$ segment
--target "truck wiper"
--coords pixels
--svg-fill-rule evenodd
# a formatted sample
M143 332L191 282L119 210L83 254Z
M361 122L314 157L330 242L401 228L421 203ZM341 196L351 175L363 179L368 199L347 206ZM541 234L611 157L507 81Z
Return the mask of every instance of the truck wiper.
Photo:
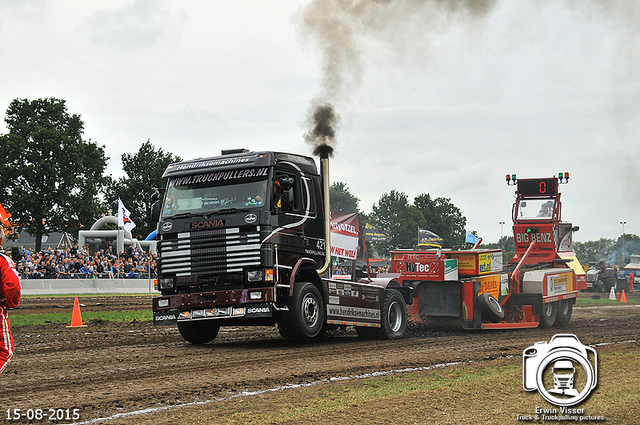
M234 213L239 211L239 209L234 207L235 208L227 208L223 209L213 212L215 214L221 214L230 213Z
M166 217L168 218L175 219L184 218L197 217L201 217L205 214L201 213L190 213L186 212L188 213L182 213L176 214L172 216Z

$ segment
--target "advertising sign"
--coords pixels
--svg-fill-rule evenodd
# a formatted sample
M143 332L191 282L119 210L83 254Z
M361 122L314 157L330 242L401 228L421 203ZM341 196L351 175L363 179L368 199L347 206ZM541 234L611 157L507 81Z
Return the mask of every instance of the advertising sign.
M347 213L343 211L335 210L331 210L331 216L330 220L331 228L331 255L337 257L351 259L356 259L357 255L359 228L359 218L357 213Z

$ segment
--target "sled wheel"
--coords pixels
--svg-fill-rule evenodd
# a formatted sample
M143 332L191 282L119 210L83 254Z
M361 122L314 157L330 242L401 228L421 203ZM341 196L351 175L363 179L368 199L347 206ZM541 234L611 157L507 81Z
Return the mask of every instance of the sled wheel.
M200 320L196 321L178 321L178 330L181 335L186 341L196 345L204 344L215 339L219 331L220 325L212 320Z
M283 315L283 320L279 323L280 333L282 336L300 339L311 339L320 336L324 330L325 314L325 310L322 296L317 287L308 282L296 284L293 295L290 301L288 314Z
M551 328L554 324L557 316L558 306L558 302L547 303L543 304L542 309L540 316L540 328Z
M571 318L572 312L573 303L571 299L565 299L553 304L557 304L557 313L555 323L554 325L557 327L563 327L569 324Z
M492 322L497 323L504 319L504 311L502 307L496 299L490 294L485 292L478 296L478 302L480 306L481 311L488 320Z

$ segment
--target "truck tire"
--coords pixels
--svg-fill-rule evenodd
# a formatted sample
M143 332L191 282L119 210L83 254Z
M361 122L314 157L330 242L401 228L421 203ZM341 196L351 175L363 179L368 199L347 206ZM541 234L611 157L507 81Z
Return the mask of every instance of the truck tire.
M573 300L569 299L561 300L561 301L557 302L557 314L555 322L555 327L563 327L568 325L570 321L572 313Z
M316 286L308 282L296 283L293 295L289 304L289 312L282 315L281 321L278 325L280 334L284 337L292 337L298 339L311 339L322 335L325 323L325 308L322 295Z
M381 325L377 328L372 327L356 326L356 331L360 339L383 339L392 340L404 338L408 322L406 302L400 293L395 290L389 290L384 292L381 308Z
M215 339L219 331L220 325L214 321L210 320L200 320L196 321L178 321L178 329L183 339L195 345L205 344Z
M282 315L282 319L277 323L277 327L280 335L284 338L290 338L294 337L294 333L291 326L290 325L291 321L287 315Z
M381 319L380 338L392 340L404 338L407 326L407 309L405 300L399 292L395 290L388 290L384 293L381 310Z
M542 328L551 328L554 324L556 320L558 307L558 302L547 303L542 305L542 308L540 316L540 322L539 326Z
M501 322L504 318L504 311L502 307L496 299L490 294L485 292L478 296L478 301L481 311L488 320L494 323Z

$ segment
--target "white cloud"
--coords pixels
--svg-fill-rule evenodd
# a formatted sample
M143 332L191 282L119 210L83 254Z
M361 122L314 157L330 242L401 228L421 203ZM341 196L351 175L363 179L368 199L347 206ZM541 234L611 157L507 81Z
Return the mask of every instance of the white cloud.
M186 17L184 13L172 10L166 1L148 0L134 0L123 4L120 8L94 11L83 26L93 43L99 48L115 49L124 53L138 52L142 50L156 48L162 41L179 37Z

